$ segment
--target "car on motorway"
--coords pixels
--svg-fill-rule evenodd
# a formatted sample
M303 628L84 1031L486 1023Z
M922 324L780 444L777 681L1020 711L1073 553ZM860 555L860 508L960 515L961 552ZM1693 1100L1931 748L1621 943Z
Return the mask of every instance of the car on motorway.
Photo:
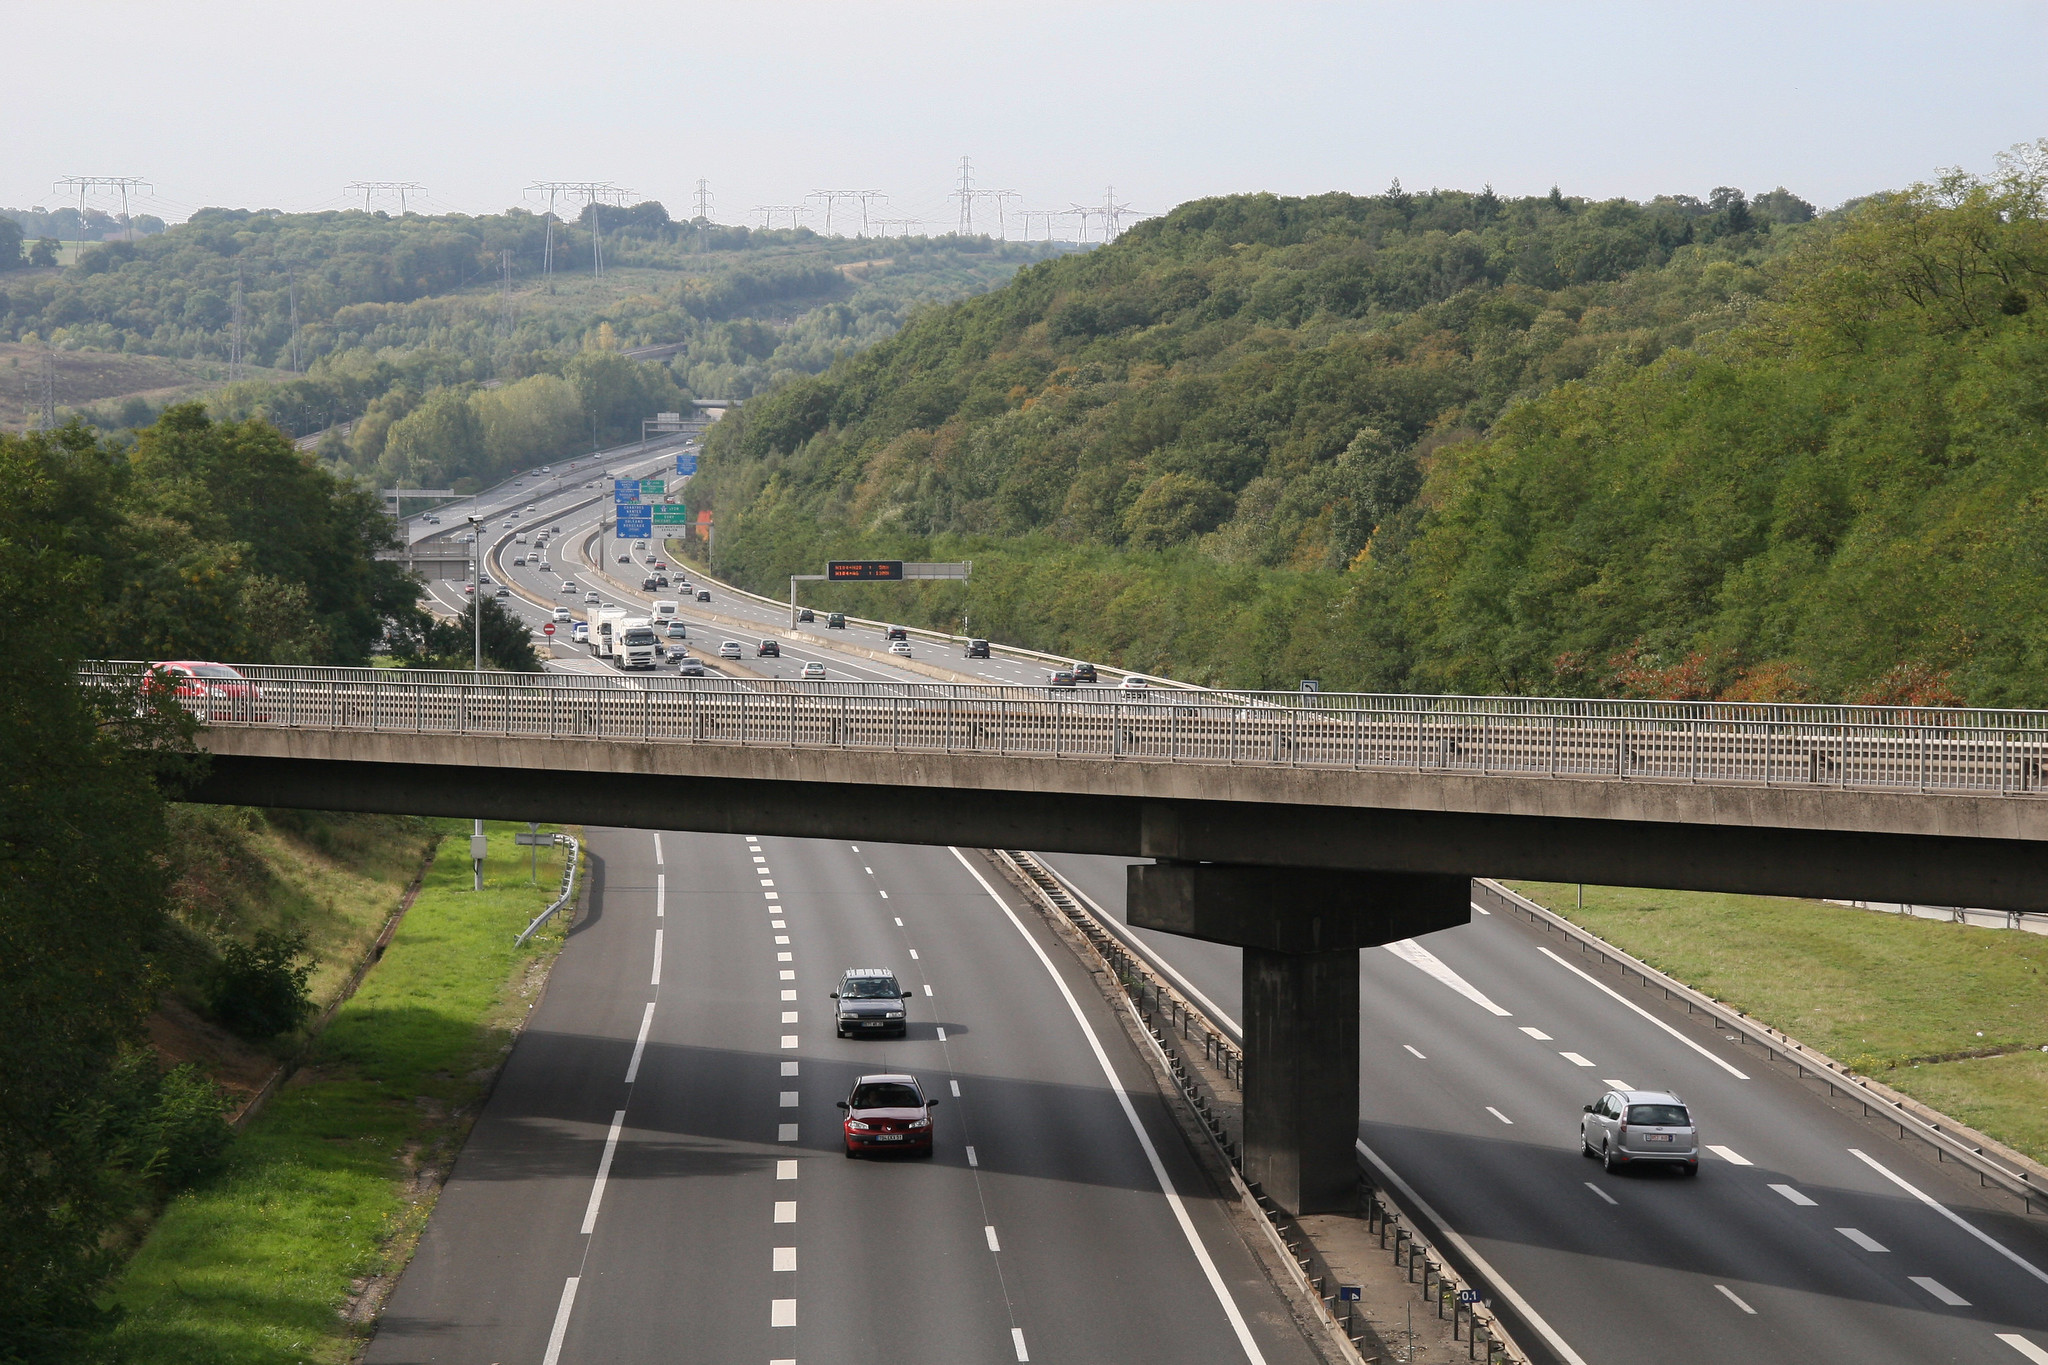
M463 590L465 594L473 596L477 588L472 584L465 584Z
M779 643L775 640L764 638L757 643L756 650L756 657L780 657Z
M561 526L558 524L550 526L549 531L550 534L559 534L561 531Z
M865 1152L902 1151L925 1158L933 1154L931 1111L939 1102L925 1096L916 1078L903 1072L858 1076L847 1099L837 1103L844 1112L843 1129L846 1157L853 1158Z
M643 591L652 591L656 589L658 585L657 580L654 576L650 575L643 578L641 587Z
M885 638L891 641L896 641L900 640L907 641L908 637L906 628L899 626L891 625L886 628Z
M494 581L487 572L483 572L479 574L479 581L485 585L491 585Z
M461 539L461 543L468 544L472 544L476 542L476 535L473 533L466 533Z
M630 564L632 561L630 554L621 554L617 556L617 563L622 564Z
M514 540L515 544L523 544L527 543L527 535L523 531L515 535Z
M709 603L712 599L711 593L705 589L699 589L696 594L696 600L700 602Z
M827 629L846 629L846 619L843 613L834 612L829 615L826 622Z
M718 650L718 658L739 660L743 654L743 649L739 641L727 640L721 643Z
M1119 684L1120 690L1134 691L1147 690L1149 686L1145 679L1134 676L1126 676Z
M1628 1165L1649 1164L1677 1166L1685 1175L1696 1176L1699 1168L1699 1137L1695 1119L1682 1099L1672 1092L1616 1089L1605 1092L1598 1100L1583 1107L1580 1129L1582 1155L1598 1158L1610 1173Z
M1093 684L1098 681L1096 667L1090 662L1078 662L1073 665L1071 670L1074 675L1076 682Z
M654 570L659 571L666 569L666 563L658 558L650 561L649 567Z
M899 639L891 642L888 647L891 654L902 657L912 657L912 647L908 641Z
M657 589L666 589L671 586L670 581L667 575L658 573L654 577L654 582Z
M569 608L559 606L553 609L551 619L559 623L566 623L573 620L573 614Z
M552 568L550 563L547 559L543 558L535 563L534 567L541 572L551 572Z
M584 596L584 600L586 604L595 605L600 604L602 600L599 594L594 591L587 591Z
M682 640L687 639L687 626L681 619L668 619L666 623L665 634L668 639L675 640Z
M494 597L498 599L507 599L511 597L511 593L509 587L501 586L495 590Z
M821 662L812 661L804 664L801 673L802 680L809 681L821 681L826 679L827 674L825 665Z
M704 664L699 660L678 654L678 671L680 676L706 676L706 669Z
M835 1009L835 1031L837 1036L888 1035L904 1036L907 1032L907 1022L902 1002L910 997L910 992L903 990L891 969L878 967L848 968L843 974L839 989L829 994L838 1003Z
M527 563L527 558L523 555L515 556L513 563L515 567L525 567Z
M815 615L813 610L809 608L803 608L798 611L797 620L800 623L806 623L815 622Z
M587 643L589 628L588 621L576 621L570 631L572 643Z
M576 593L578 585L573 581L564 579L561 584L559 591L563 593Z
M1055 688L1074 688L1076 684L1076 678L1074 672L1070 669L1059 669L1050 673L1048 677L1048 686Z
M988 640L980 638L971 638L966 643L964 657L971 658L990 658L990 645Z

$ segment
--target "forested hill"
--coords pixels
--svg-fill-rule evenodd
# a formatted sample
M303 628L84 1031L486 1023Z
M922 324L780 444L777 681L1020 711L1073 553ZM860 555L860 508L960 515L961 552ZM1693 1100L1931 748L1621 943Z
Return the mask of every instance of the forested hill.
M323 449L335 464L367 479L441 486L637 435L641 419L693 396L744 398L893 333L917 306L957 299L1004 283L1015 269L1064 248L956 237L881 241L672 221L658 203L607 208L553 228L553 275L544 270L549 230L540 215L520 210L481 216L330 212L295 215L210 208L158 235L88 246L69 268L34 269L0 260L0 342L211 362L226 380L239 334L241 364L264 375L214 389L206 398L215 416L266 418L296 437L367 416L351 440ZM180 394L113 395L80 411L103 430L143 427ZM470 401L480 389L545 378L498 407L516 414L521 439L505 438L503 414L481 406L451 427L449 403ZM387 459L386 434L438 393L429 458L418 441ZM655 342L679 349L637 368L590 356ZM593 235L601 235L605 272L593 273Z
M2039 440L2042 188L2020 158L1990 184L1959 177L1862 202L1819 221L1791 194L1635 203L1463 194L1233 198L1192 203L1092 254L1030 267L1004 290L924 315L895 339L752 404L713 436L699 495L717 508L723 567L765 589L832 552L975 559L975 583L962 589L842 589L872 611L944 622L1198 680L1232 683L1644 695L2048 700L2038 640L2043 567L2033 500L2048 504Z

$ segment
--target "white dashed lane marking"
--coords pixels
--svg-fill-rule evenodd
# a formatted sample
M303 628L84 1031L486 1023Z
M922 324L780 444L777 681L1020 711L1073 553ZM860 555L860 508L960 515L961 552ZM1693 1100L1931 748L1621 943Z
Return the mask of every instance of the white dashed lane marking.
M1715 1288L1746 1315L1756 1315L1756 1310L1749 1305L1725 1285L1716 1284Z
M1876 1253L1888 1253L1888 1248L1857 1228L1836 1228L1836 1231L1864 1251Z
M1732 1149L1725 1146L1715 1145L1708 1145L1706 1150L1718 1157L1734 1165L1743 1166L1749 1166L1754 1164Z
M1945 1305L1953 1307L1967 1307L1972 1305L1967 1300L1932 1278L1923 1276L1909 1276L1908 1279Z
M1597 1185L1590 1182L1584 1182L1586 1188L1609 1205L1618 1205L1618 1201Z
M1426 1059L1425 1055L1411 1045L1403 1044L1404 1049L1418 1059Z
M1768 1187L1778 1193L1793 1204L1804 1207L1815 1207L1817 1202L1791 1186L1784 1184L1772 1184Z
M1492 1106L1486 1106L1487 1112L1497 1118L1501 1123L1512 1126L1514 1121L1508 1117L1498 1109Z

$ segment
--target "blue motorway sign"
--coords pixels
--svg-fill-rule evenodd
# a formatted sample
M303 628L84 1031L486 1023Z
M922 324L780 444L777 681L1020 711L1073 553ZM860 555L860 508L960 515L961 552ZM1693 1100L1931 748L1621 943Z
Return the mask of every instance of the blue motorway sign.
M615 503L623 504L639 502L641 494L641 482L637 479L614 479L614 493Z
M649 539L652 534L652 506L643 504L622 504L617 507L617 521L616 534L621 539Z
M697 455L693 452L677 454L675 467L677 475L693 475L697 469Z

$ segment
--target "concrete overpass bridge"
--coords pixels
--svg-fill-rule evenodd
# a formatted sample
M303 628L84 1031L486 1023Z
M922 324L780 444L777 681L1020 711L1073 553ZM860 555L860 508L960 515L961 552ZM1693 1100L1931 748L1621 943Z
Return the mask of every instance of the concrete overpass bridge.
M2048 712L1288 693L1152 692L956 684L879 684L247 667L252 683L191 700L211 769L190 800L1152 857L1129 872L1132 923L1244 948L1246 1170L1287 1208L1315 1212L1349 1200L1357 1107L1358 950L1466 922L1473 876L2048 910ZM88 669L96 685L128 687L139 664Z

